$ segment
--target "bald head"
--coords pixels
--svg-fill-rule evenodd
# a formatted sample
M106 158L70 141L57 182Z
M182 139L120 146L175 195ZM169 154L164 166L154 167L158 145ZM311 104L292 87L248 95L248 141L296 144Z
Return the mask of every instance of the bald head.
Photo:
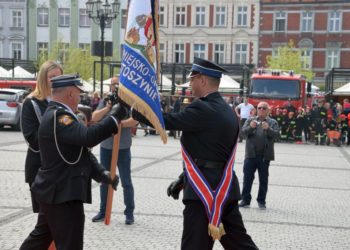
M80 102L80 89L74 86L66 86L68 87L53 88L52 91L52 97L53 101L59 102L64 104L71 108L74 111L76 111L77 107Z

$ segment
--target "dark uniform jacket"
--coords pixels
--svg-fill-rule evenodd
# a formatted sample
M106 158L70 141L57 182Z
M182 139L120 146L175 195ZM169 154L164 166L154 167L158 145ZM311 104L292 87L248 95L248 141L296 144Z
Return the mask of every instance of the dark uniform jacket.
M40 123L39 119L44 113L48 105L47 100L40 101L34 97L29 97L25 99L23 104L21 117L22 131L24 137L28 144L28 148L27 153L25 164L25 181L28 183L32 183L34 180L39 168L41 167L41 162L39 149L38 138L38 131ZM36 111L34 105L36 105Z
M266 120L270 128L266 130L265 139L264 155L264 159L269 161L274 160L274 140L278 138L279 134L279 129L277 121L271 118L267 117ZM252 128L250 125L251 121L256 120L259 118L256 116L248 118L242 128L242 131L246 137L247 138L246 143L245 154L245 158L254 158L256 157L255 150L255 146L253 138L255 137L256 132L256 128Z
M86 127L77 121L76 117L65 108L62 104L51 101L43 117L39 130L39 144L41 151L42 166L39 170L32 187L32 191L37 199L41 202L51 204L57 204L74 200L91 203L91 178L98 180L104 169L97 164L94 164L90 159L88 148L94 146L118 131L115 121L111 117L107 117L100 122L89 127ZM67 163L63 160L62 156L70 162L75 162L79 157L82 148L82 155L78 162L73 165ZM55 114L56 110L56 126L54 125ZM58 151L57 146L63 155L61 156ZM55 142L55 135L57 139L57 144ZM56 133L54 133L54 128L56 128Z
M226 164L236 143L239 129L239 122L237 116L230 106L226 103L218 92L214 92L205 97L199 98L187 106L183 111L176 113L171 113L164 115L165 126L167 130L179 130L183 131L181 141L184 147L190 155L192 159L196 161L199 168L213 189L217 187L220 181ZM241 199L239 185L236 175L234 175L233 182L228 200L237 200ZM184 200L199 200L199 198L185 178L184 195ZM204 162L209 160L208 167L203 167ZM212 162L218 162L214 166L210 166Z

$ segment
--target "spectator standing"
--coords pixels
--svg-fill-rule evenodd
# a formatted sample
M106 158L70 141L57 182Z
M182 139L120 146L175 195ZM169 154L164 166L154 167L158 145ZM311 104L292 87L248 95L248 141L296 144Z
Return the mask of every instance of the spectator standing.
M305 112L303 108L302 107L298 107L297 113L295 119L295 142L298 144L302 144L302 133L305 126Z
M318 105L313 106L311 113L312 127L315 132L315 144L318 145L323 145L325 144L326 128L327 115L327 111L324 107L323 101L319 100L317 104Z
M91 105L91 101L90 97L88 93L85 93L81 94L81 100L80 102L82 105L89 106Z
M240 130L242 130L243 124L244 124L246 120L250 117L251 113L254 108L254 106L248 102L247 98L244 98L244 101L237 106L235 108L236 113L239 114L240 122ZM242 131L240 132L239 137L239 142L242 142L243 140L244 135L243 135Z
M137 122L131 118L122 121L122 127L118 157L117 165L120 179L123 190L123 194L125 207L124 214L126 217L125 224L130 225L134 223L134 210L135 206L134 199L134 189L131 177L131 150L132 140L131 127L137 126ZM113 144L113 137L109 137L100 144L100 161L106 170L110 170L111 164ZM105 214L108 190L108 186L104 184L100 184L100 209L97 215L92 218L92 222L99 222L105 220ZM112 105L107 101L102 101L95 111L92 115L92 121L95 122L99 121L105 117L110 112ZM119 83L119 77L113 77L111 80L111 87L110 92L115 94Z
M284 104L284 108L287 109L288 114L289 112L293 112L294 114L296 113L296 109L292 104L291 99L288 99L286 103Z
M304 126L303 130L304 134L305 142L308 143L311 139L311 125L312 127L311 118L311 111L309 106L307 106L305 107Z
M181 98L178 96L172 96L172 103L173 101L171 108L171 113L176 113L180 112L181 108ZM171 130L169 133L169 136L173 136L175 140L177 136L177 134L181 132L179 132L175 130ZM188 104L188 98L184 98L184 103L186 104ZM187 100L187 102L185 103L185 100Z
M92 109L92 111L95 111L99 104L101 99L99 95L99 92L97 91L96 90L93 94L90 105Z
M259 189L257 199L258 205L260 209L266 209L266 196L268 188L268 178L270 161L274 160L274 140L279 136L279 129L277 121L269 117L269 105L265 102L260 102L257 107L257 116L247 119L242 130L247 139L245 150L245 157L243 169L244 176L243 179L242 200L239 204L240 207L248 207L251 202L251 190L256 170L258 170L259 180Z
M48 102L51 97L51 78L62 75L63 71L62 66L52 61L46 61L41 65L39 72L35 90L28 95L23 104L21 116L21 120L22 132L25 139L27 141L28 147L25 164L25 181L31 186L39 169L42 165L40 157L40 152L38 138L38 130L44 113L48 105ZM38 213L39 211L39 205L31 193L33 212ZM35 233L40 234L40 231Z
M347 114L350 113L350 103L348 98L345 98L343 101L343 112L345 115L349 115Z

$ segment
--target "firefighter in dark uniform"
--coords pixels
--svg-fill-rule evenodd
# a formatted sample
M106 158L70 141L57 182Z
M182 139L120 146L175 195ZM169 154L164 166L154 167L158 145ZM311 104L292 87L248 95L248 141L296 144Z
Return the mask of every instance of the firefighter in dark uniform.
M341 131L341 139L343 144L345 143L347 139L348 127L348 120L345 114L341 114L340 117L340 122L339 126Z
M319 101L317 105L318 106L315 106L311 112L312 127L315 132L315 144L317 145L319 144L324 145L325 143L326 122L327 118L327 111L323 106L323 101Z
M42 165L37 174L31 189L34 196L39 201L40 209L37 223L34 229L23 243L20 249L46 250L53 239L58 250L76 250L83 249L84 217L83 203L91 203L91 179L112 185L116 189L118 178L112 179L109 172L92 159L88 147L92 147L118 131L117 123L127 115L125 108L120 105L111 110L111 115L100 122L88 127L80 123L74 114L80 101L81 83L78 75L63 75L51 79L52 86L52 100L42 118L38 133L39 146L41 150ZM41 228L48 228L46 235L35 233Z
M190 81L193 95L198 98L190 104L183 110L177 113L164 114L165 129L170 130L182 130L181 142L183 146L194 161L203 175L210 185L213 190L217 187L222 177L225 165L229 159L230 154L237 143L237 139L239 130L239 121L236 114L232 109L224 100L218 91L221 75L225 70L219 66L209 61L195 57L190 76ZM197 194L189 183L188 176L185 174L184 183L184 191L183 202L185 206L183 213L184 218L183 223L183 229L181 249L191 250L196 249L212 249L214 241L208 234L208 217L205 208ZM241 200L239 185L237 178L234 173L228 198L223 208L222 215L222 222L227 233L221 237L220 242L225 249L257 249L257 248L250 236L246 232L238 206L238 200ZM136 120L142 119L140 114L132 112ZM177 188L170 189L170 194Z
M295 119L295 140L297 144L301 144L302 142L302 134L305 124L305 112L303 108L302 107L298 107L297 113Z
M283 109L282 112L280 128L281 128L281 135L280 137L282 142L287 142L288 128L288 113L287 109Z

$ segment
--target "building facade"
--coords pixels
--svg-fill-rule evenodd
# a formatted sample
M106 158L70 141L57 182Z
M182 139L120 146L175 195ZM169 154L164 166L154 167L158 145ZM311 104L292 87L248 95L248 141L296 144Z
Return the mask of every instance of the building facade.
M26 0L0 0L0 58L11 58L18 59L22 60L27 58L27 29L26 20L27 16L26 7Z
M274 55L277 51L277 47L287 45L289 40L293 40L295 46L302 49L302 60L304 67L312 70L317 75L314 79L314 83L324 83L324 78L329 71L333 68L350 68L350 62L348 59L350 55L350 2L347 0L309 0L305 1L295 0L262 0L260 7L260 22L259 53L258 66L266 66L266 55Z
M63 61L69 47L86 49L90 45L92 41L100 41L101 31L99 25L95 24L88 16L86 12L86 0L28 0L28 60L36 60L40 52L47 53L57 42L61 43L58 55L58 61ZM119 58L120 52L120 14L113 22L105 27L104 40L113 42L113 55Z
M213 1L209 0L193 1L160 0L159 7L159 15L160 29L159 33L160 41L160 57L162 62L167 63L191 63L195 57L207 58L221 64L245 63L252 64L256 64L258 57L259 8L259 0L231 0Z

